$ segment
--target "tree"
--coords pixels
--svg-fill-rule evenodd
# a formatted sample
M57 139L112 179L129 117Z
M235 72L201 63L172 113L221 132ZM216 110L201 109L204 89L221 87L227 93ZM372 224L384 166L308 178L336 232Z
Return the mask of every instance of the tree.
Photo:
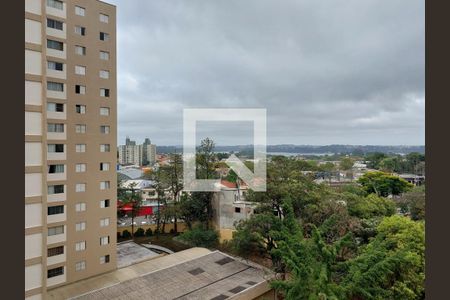
M374 152L366 155L365 159L367 162L367 164L368 168L377 169L379 169L379 165L382 160L387 157L387 155L383 153L379 152Z
M352 247L353 243L351 235L347 235L332 244L327 244L322 238L321 231L316 228L313 228L311 239L304 239L301 227L299 226L291 208L287 204L283 206L285 211L285 217L282 223L281 228L275 235L278 247L272 250L272 254L278 258L289 276L282 275L281 279L276 280L270 283L277 291L282 293L286 299L343 299L344 291L337 282L339 274L339 253L342 253L344 248Z
M376 236L362 251L361 255L347 262L349 268L349 272L343 283L347 291L348 297L352 299L424 299L425 259L424 255L425 249L425 236L424 223L413 221L406 217L398 216L392 216L384 219L377 228L378 232Z
M387 157L381 160L379 164L379 167L381 171L393 173L391 172L403 172L404 166L403 167L404 164L402 160L398 157L396 156L392 156L394 157Z
M374 193L380 196L386 197L389 195L398 195L403 193L411 189L414 186L408 182L400 177L388 174L383 172L377 171L367 172L357 180L365 189L369 193Z
M212 248L216 247L219 242L219 233L215 230L210 229L206 230L200 226L194 228L183 233L179 238L189 244L195 247L201 247Z
M197 179L212 179L218 177L215 171L215 164L217 161L217 157L214 152L215 144L213 140L207 137L201 141L200 145L197 150L196 160L197 164ZM211 203L213 195L213 192L193 192L191 196L195 203L200 201L204 202L206 211L201 211L205 214L200 215L205 217L202 221L208 231L209 228L210 220L212 217L212 207Z
M423 173L422 166L421 162L422 163L426 162L425 161L425 157L424 155L417 152L412 152L406 155L406 162L408 170L408 172L415 174L418 174Z
M134 219L138 214L141 208L141 203L142 199L140 191L136 190L136 183L132 183L126 188L122 187L118 188L118 197L121 201L122 203L122 207L126 205L126 206L130 207L131 219L131 227L132 225L131 235L134 239Z
M350 157L343 157L340 161L339 166L341 170L345 171L349 172L348 171L352 170L354 162Z
M205 224L211 217L210 213L212 211L208 209L208 197L206 193L200 192L194 192L190 194L184 194L181 196L179 210L180 216L184 221L190 230L192 229L195 222L199 222Z
M380 197L374 194L370 194L364 197L360 197L355 195L346 197L347 207L349 213L353 216L357 217L361 219L367 219L375 217L386 216L391 216L396 212L396 208L395 203L391 200L386 198Z
M409 214L413 220L425 220L425 196L426 198L425 189L425 185L422 186L414 187L412 190L402 195L402 196L398 201L398 205L401 209L402 213Z
M249 257L253 255L263 256L265 258L272 259L271 250L276 247L275 241L273 235L275 231L279 230L281 223L281 219L275 216L273 213L267 212L252 215L249 219L239 221L235 226L236 230L233 234L233 238L231 242L232 248L238 255L245 257Z
M159 167L155 180L160 184L162 189L167 190L173 203L168 204L166 208L170 208L165 214L166 217L174 217L174 228L175 234L177 231L177 226L179 211L179 207L180 195L183 189L182 176L183 173L182 168L183 163L180 155L175 153L170 155L170 165ZM163 222L163 228L165 223Z

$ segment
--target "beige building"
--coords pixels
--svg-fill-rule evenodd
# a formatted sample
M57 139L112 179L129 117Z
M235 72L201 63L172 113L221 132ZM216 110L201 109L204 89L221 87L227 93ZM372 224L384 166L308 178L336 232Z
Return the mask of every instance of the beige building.
M256 207L256 204L252 202L246 201L246 194L248 191L248 186L244 184L238 185L235 183L223 180L219 183L220 190L214 193L211 205L213 209L213 219L212 217L214 228L220 232L220 241L232 239L232 234L235 229L235 224L240 221L248 219L253 214Z
M47 290L115 269L116 265L116 138L117 134L116 53L116 6L96 0L25 0L25 297L30 300L45 299Z

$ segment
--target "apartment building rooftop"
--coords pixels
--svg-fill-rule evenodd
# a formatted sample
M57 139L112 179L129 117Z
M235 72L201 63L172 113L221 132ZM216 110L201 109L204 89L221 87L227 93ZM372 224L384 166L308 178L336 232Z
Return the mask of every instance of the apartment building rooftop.
M49 299L157 299L253 299L271 292L267 279L272 275L261 267L252 263L247 263L218 251L213 251L203 248L193 248L119 269L115 271L88 279L63 287L48 292Z

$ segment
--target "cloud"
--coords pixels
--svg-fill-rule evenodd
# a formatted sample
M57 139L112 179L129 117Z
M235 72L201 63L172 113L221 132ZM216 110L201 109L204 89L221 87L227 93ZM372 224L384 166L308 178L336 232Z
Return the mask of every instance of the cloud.
M394 0L381 3L375 0L315 1L268 1L262 0L236 1L178 1L110 0L117 5L118 21L118 69L119 143L128 135L139 141L148 136L153 142L162 145L182 143L182 108L203 107L244 107L267 108L269 143L318 144L424 144L424 2L415 0ZM221 143L235 144L244 139L237 129L233 134L220 139Z

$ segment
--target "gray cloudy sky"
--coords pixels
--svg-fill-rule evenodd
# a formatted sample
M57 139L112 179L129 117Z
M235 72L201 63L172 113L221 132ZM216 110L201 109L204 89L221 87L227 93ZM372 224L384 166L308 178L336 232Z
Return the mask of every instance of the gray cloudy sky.
M302 1L230 0L224 1L106 0L118 6L118 72L119 144L123 144L126 134L141 143L146 136L158 145L182 145L182 108L213 108L230 107L267 108L268 144L309 144L424 144L425 137L424 128L424 1L412 0L368 0ZM220 144L250 144L253 136L246 125L241 135L238 127L221 123L202 130L213 137Z

